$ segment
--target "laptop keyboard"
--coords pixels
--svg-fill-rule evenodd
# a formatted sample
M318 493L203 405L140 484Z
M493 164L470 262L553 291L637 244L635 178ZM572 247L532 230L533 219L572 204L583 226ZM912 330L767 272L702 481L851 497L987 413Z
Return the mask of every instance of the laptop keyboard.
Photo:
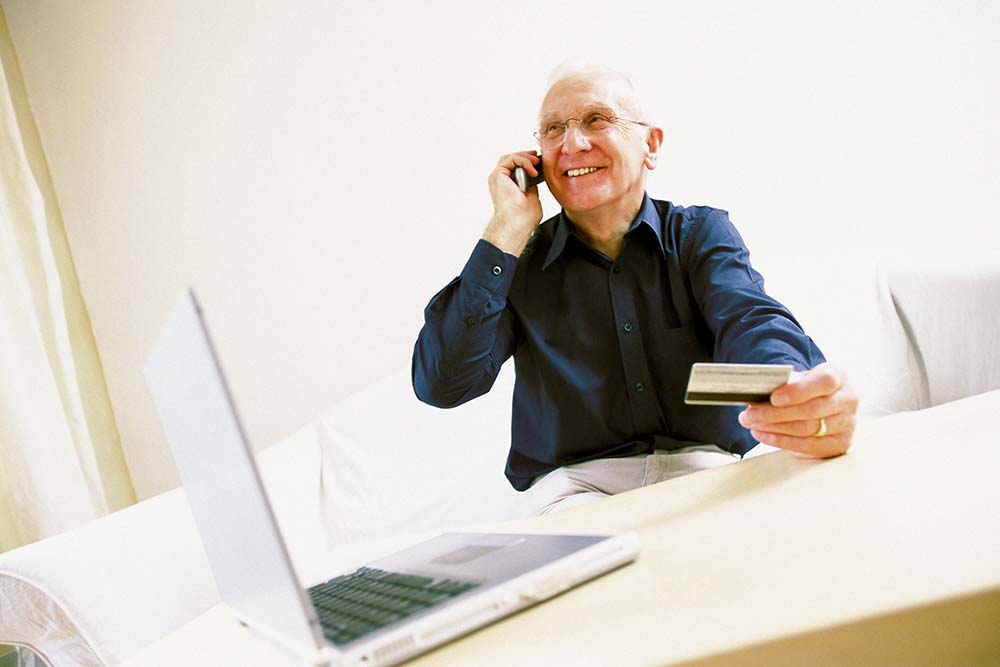
M312 587L308 591L327 639L336 644L344 644L443 602L477 586L476 583L393 573L371 568L362 568L353 573L335 578Z

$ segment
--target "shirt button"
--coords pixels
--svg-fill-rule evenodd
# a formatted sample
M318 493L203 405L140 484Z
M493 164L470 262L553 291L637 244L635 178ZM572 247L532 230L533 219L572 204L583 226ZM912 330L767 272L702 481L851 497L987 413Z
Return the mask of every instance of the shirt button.
M629 333L633 330L633 326L630 322L626 322L623 326L623 330L627 333Z
M613 273L617 274L620 273L620 268L618 265L614 265L612 269Z
M498 276L502 273L502 269L499 265L495 265L492 267L492 271L493 275Z
M472 326L476 324L476 320L473 316L469 316L465 318L465 322L468 326Z
M645 387L643 383L639 382L637 382L634 386L634 387L637 392L643 392Z

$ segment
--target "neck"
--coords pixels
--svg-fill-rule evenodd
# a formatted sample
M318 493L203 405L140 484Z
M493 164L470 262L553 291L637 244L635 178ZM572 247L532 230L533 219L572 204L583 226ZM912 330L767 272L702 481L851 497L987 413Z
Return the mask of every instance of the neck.
M575 233L588 245L609 257L612 261L616 260L624 244L624 236L641 207L644 193L640 193L638 200L630 202L611 211L595 210L581 213L564 211L565 215Z

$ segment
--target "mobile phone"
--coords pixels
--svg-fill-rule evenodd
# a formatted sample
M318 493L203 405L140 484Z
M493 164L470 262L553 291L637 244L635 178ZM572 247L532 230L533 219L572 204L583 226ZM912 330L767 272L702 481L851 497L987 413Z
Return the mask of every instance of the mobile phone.
M514 167L512 177L517 184L522 193L526 193L529 188L539 183L544 181L544 174L540 155L539 160L535 167L539 175L535 178L528 177L526 171L521 167Z

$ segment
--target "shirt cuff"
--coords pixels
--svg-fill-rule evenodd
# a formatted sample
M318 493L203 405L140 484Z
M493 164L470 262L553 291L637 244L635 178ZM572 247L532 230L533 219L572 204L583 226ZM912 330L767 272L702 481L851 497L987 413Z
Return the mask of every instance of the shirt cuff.
M460 275L461 280L484 288L492 293L505 292L509 290L513 280L518 258L501 250L486 240L480 239L477 243L470 257Z

